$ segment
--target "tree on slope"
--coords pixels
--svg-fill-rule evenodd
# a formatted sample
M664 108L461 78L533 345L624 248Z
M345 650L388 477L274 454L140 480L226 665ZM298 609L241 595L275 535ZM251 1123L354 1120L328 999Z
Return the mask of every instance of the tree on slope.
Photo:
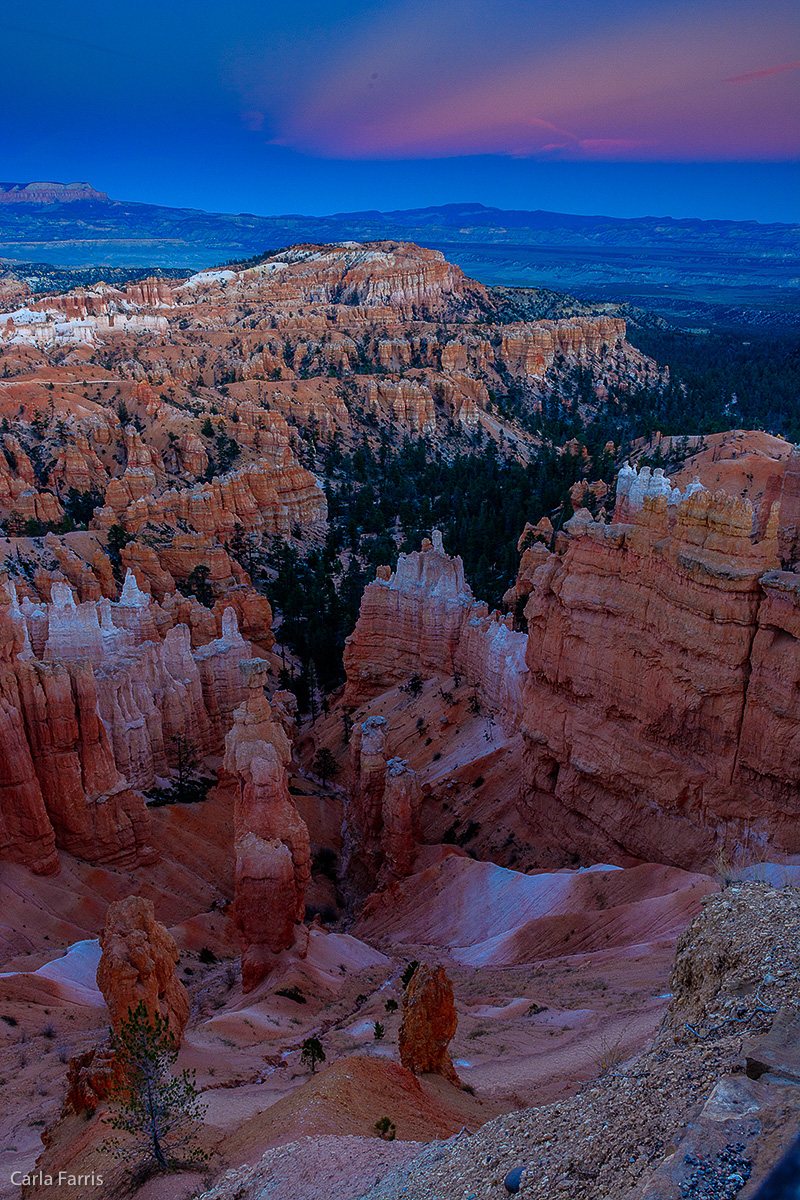
M339 766L334 756L328 747L323 746L318 750L313 762L313 768L316 773L321 779L324 787L329 779L339 772Z
M113 1102L117 1112L109 1120L110 1126L124 1136L107 1142L104 1149L116 1158L151 1171L166 1172L179 1165L202 1165L208 1156L194 1144L194 1138L205 1111L199 1100L193 1072L172 1073L172 1067L177 1057L178 1048L167 1023L157 1014L152 1018L141 1001L121 1023L118 1031L111 1035L112 1046L120 1065L121 1081Z

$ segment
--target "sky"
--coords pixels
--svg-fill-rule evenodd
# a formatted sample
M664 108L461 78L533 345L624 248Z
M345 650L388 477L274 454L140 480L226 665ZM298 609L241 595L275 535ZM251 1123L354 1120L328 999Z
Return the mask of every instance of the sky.
M225 211L322 213L473 201L506 207L629 216L659 215L793 221L800 219L800 29L793 0L490 0L298 0L292 4L255 0L140 0L130 5L42 0L0 18L0 37L6 49L0 81L0 179L86 180L117 198Z

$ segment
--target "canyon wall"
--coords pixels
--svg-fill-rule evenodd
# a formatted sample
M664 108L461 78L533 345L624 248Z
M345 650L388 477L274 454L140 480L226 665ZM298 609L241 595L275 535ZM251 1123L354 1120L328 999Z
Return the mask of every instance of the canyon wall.
M800 575L778 570L779 508L773 507L762 536L754 535L755 515L749 501L691 486L676 497L666 482L647 475L627 479L617 504L628 520L604 526L583 509L565 526L569 541L563 553L548 553L540 546L525 612L528 628L522 729L525 749L520 805L528 820L579 854L619 859L624 853L683 866L708 866L721 847L768 845L789 852L800 852L800 702L796 699L800 672Z
M476 601L465 579L462 560L444 553L441 534L434 530L432 542L425 538L421 551L399 556L396 572L379 567L376 579L365 588L358 621L345 647L344 662L347 678L343 702L352 706L393 685L404 684L415 674L457 676L474 685L505 726L512 729L521 721L525 636L513 631L511 618L488 612L488 605Z
M438 536L418 553L400 556L396 573L383 568L365 590L359 620L345 650L345 704L356 705L383 690L406 683L413 676L457 676L479 687L483 703L497 714L507 733L524 735L519 806L534 835L585 859L621 862L628 856L700 868L739 845L800 853L800 573L784 570L796 515L783 522L778 500L760 515L747 500L705 489L695 480L681 493L660 472L627 468L619 479L616 520L606 524L580 509L554 541L549 523L530 531L543 539L524 547L520 575L507 600L524 611L528 634L514 632L511 621L475 602L459 561L444 554ZM368 799L374 789L364 772L362 755L361 790ZM787 470L784 492L792 490L794 474Z
M130 572L118 602L103 599L78 603L69 584L52 581L50 603L18 602L13 582L7 581L0 593L0 853L45 874L59 869L57 846L89 861L127 867L156 859L149 841L149 819L142 791L167 781L181 741L190 743L201 756L218 750L247 691L239 665L252 655L251 645L241 637L233 607L223 614L221 635L192 649L190 626L141 592Z

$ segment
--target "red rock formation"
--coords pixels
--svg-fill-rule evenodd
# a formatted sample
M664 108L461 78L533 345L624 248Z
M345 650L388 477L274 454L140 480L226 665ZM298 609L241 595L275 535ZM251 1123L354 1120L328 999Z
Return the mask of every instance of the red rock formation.
M82 647L72 647L67 662L42 662L33 657L25 619L12 592L6 590L0 623L5 630L5 667L0 685L6 733L5 754L0 760L5 791L3 842L5 852L44 872L58 869L54 853L54 834L59 846L87 859L132 865L151 857L148 819L142 796L132 791L116 766L107 730L99 715L96 677Z
M489 389L508 390L508 373L542 396L550 389L558 355L591 371L599 396L606 380L625 387L643 373L646 361L625 342L623 323L610 321L531 322L489 329L494 299L435 250L389 242L296 248L250 268L202 272L179 285L152 278L118 289L102 284L36 300L13 288L0 323L0 348L6 379L0 398L15 432L3 435L0 459L0 518L11 518L13 541L29 521L59 525L70 490L104 496L87 533L50 534L43 545L16 544L18 562L30 561L18 583L28 647L3 689L12 741L41 739L46 785L37 799L33 759L4 764L1 785L20 794L20 811L6 817L1 837L9 853L51 870L55 860L48 824L57 826L59 843L107 861L133 861L145 846L135 790L163 783L173 759L174 737L188 737L202 752L218 750L242 695L237 662L251 653L224 614L233 608L243 637L268 653L272 643L270 606L252 589L248 572L259 572L263 538L321 534L327 518L324 488L307 467L318 444L354 443L363 399L379 424L403 425L412 436L449 437L453 420L500 440L500 421L488 413ZM401 561L396 574L372 584L348 656L348 697L361 697L413 673L459 674L477 683L510 729L518 723L522 641L509 622L474 602L458 561L446 558L438 545ZM393 850L377 850L389 876L407 856L402 848L411 796L400 789ZM206 567L210 608L180 594L198 588L194 571ZM48 722L64 719L52 746L36 723L41 692ZM53 793L54 772L63 759L70 781L63 797ZM24 681L33 714L9 715ZM37 463L54 462L46 483L24 448L37 445ZM123 832L118 858L109 859L111 831L117 820ZM88 753L94 790L78 783ZM119 568L132 572L117 601Z
M247 702L237 710L236 721L226 739L224 770L237 781L234 815L235 854L235 918L242 937L242 986L245 991L251 990L274 968L282 952L292 947L305 912L305 894L310 878L310 847L308 830L289 794L286 766L292 757L289 743L281 724L272 720L272 711L263 691L268 665L259 659L241 664L250 686Z
M707 870L721 844L770 844L785 852L799 852L800 725L800 587L796 573L778 571L778 532L791 530L774 504L759 534L751 502L691 483L681 495L660 474L627 472L617 496L630 521L605 526L580 509L560 533L553 553L551 527L525 531L544 540L525 547L520 574L509 603L527 595L528 639L474 603L458 564L430 545L417 555L401 556L394 575L382 570L365 591L360 618L346 648L346 702L353 704L421 673L479 680L484 700L511 733L521 728L524 739L524 769L519 804L534 837L594 860L621 861L627 855ZM362 783L356 771L353 826L373 856L380 787L367 769ZM525 647L525 665L519 663L518 645Z
M433 1073L444 1076L451 1083L461 1086L447 1048L456 1031L458 1020L454 1002L453 987L442 966L434 968L421 963L416 969L403 995L399 1047L401 1064L414 1074Z
M383 827L381 833L381 846L382 862L380 882L393 882L411 873L416 845L419 840L419 817L422 801L421 787L416 771L405 761L396 757L388 760L386 767L383 803Z
M299 304L336 302L369 308L386 307L409 316L423 307L436 316L473 307L487 295L484 288L465 277L459 268L447 263L441 252L406 243L379 243L368 245L347 243L336 247L296 247L282 253L280 262L269 262L246 270L237 275L233 272L205 272L188 281L186 288L207 290L212 293L222 285L236 282L244 296L253 285L262 288L267 284L274 298Z
M126 295L130 302L136 305L147 307L172 306L172 291L166 280L150 277L126 284Z
M404 683L413 675L459 675L480 688L489 704L509 726L519 719L520 690L524 668L525 637L511 630L512 621L497 614L489 615L487 606L476 602L464 578L462 559L445 554L439 532L434 530L432 543L425 540L421 551L399 556L397 570L386 579L380 569L376 580L365 588L358 622L345 647L344 664L347 675L344 703L354 705L395 683Z
M526 748L521 807L535 828L546 828L559 843L595 858L626 853L685 866L709 864L717 840L768 837L777 848L800 849L797 832L800 744L792 727L800 715L790 681L800 676L796 577L769 570L777 563L775 511L762 541L752 542L753 511L749 502L700 490L668 508L668 496L645 497L633 524L602 526L581 512L566 525L570 540L564 555L551 555L534 574L532 594L525 611L529 627L523 730Z
M40 784L35 772L19 702L19 694L16 674L4 664L0 678L0 856L20 861L37 873L51 874L60 870L55 845L55 834L46 810Z
M507 326L503 330L502 359L512 371L520 371L531 376L541 376L553 364L556 354L563 354L575 361L584 361L591 355L598 355L604 346L613 353L624 349L625 322L617 318L598 318L594 320L541 321L533 325Z
M419 815L422 799L421 787L416 773L407 762L398 758L387 758L386 741L386 720L376 715L354 726L351 737L351 789L345 805L344 858L348 879L357 890L365 892L384 886L410 874L417 844L420 840Z
M378 578L365 589L358 623L346 645L344 663L348 679L344 702L352 704L396 682L405 682L415 673L453 673L456 651L463 626L475 607L475 600L465 580L462 559L447 556L442 548L441 535L435 532L433 545L426 540L421 551L399 556L397 570L387 579Z
M221 634L218 638L215 614L183 598L178 614L162 609L138 589L130 572L118 603L102 599L77 605L68 584L54 579L51 604L17 603L12 584L1 594L0 627L3 667L0 676L0 719L6 734L0 753L0 793L4 798L0 828L0 853L24 862L37 871L58 870L55 844L86 860L129 866L153 859L148 815L141 792L167 777L176 760L176 740L189 741L200 755L219 751L247 692L240 665L251 657L251 648L239 632L233 606L220 613ZM198 608L206 616L210 633L193 650L191 619ZM255 616L265 617L262 606L257 604Z
M155 919L153 902L138 896L131 896L110 905L100 940L102 952L97 971L97 983L108 1007L113 1029L118 1032L121 1022L142 1002L152 1019L157 1015L168 1024L176 1042L180 1043L189 1015L189 998L183 985L175 976L175 966L179 957L176 943L165 927Z
M354 726L350 739L351 773L352 782L345 808L345 852L346 874L360 890L371 891L377 879L380 867L380 842L383 819L383 803L386 779L386 719L380 716L374 716Z
M72 1112L78 1115L92 1116L103 1101L115 1091L121 1081L119 1062L107 1042L93 1047L71 1058L68 1065L67 1086L62 1115Z
M416 432L431 433L435 431L436 423L433 397L428 387L414 379L385 380L369 381L366 386L366 400L372 410L378 412L382 405L386 406L393 419L402 426Z
M150 468L129 468L121 478L112 480L104 495L106 504L125 527L135 534L149 524L189 528L203 534L230 539L238 525L247 531L257 531L269 534L288 534L294 524L315 527L326 520L326 503L314 477L296 463L287 446L283 444L274 454L251 467L215 478L212 483L196 484L188 489L177 489L154 496L156 477Z

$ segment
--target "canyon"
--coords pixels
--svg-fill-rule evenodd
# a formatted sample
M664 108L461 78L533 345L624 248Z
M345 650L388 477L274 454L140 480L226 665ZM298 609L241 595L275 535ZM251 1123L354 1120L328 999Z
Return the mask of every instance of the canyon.
M196 1136L211 1166L182 1172L173 1195L310 1197L326 1171L331 1196L356 1200L413 1177L419 1200L430 1183L430 1144L444 1138L442 1197L455 1196L463 1146L524 1123L576 1112L640 1055L687 1056L684 1031L732 994L746 996L747 1035L766 1037L773 1013L798 1005L786 944L772 973L769 1010L732 947L738 936L765 972L767 924L787 935L796 916L800 758L800 452L778 437L751 431L633 442L628 463L614 441L550 435L559 421L585 424L669 383L669 372L631 346L618 316L526 321L435 251L404 242L302 246L186 276L4 298L0 326L0 758L0 1056L9 1106L0 1126L3 1170L96 1171L123 1187L125 1167L103 1158L104 1122L114 1101L116 1061L107 1036L139 1002L167 1023L179 1043L178 1070L194 1071L206 1111ZM351 497L361 489L378 511L367 466L418 462L439 472L481 457L490 476L519 482L548 462L542 505L511 531L519 566L497 609L473 592L452 526L436 528L434 503L410 516L399 500L382 529L360 529ZM646 1129L628 1166L547 1166L580 1197L600 1174L607 1197L677 1195L669 1148ZM695 1090L681 1092L671 1134L676 1144L737 1058L729 1028L709 1041ZM712 988L699 964L733 920ZM784 1143L777 1138L752 1149L761 1179ZM771 1122L777 1085L767 1081L750 1099ZM625 1143L623 1105L607 1095L614 1137ZM486 1142L487 1187L505 1162ZM310 1071L305 1048L316 1038L326 1057ZM286 1179L287 1146L308 1174ZM319 612L303 607L322 573Z

